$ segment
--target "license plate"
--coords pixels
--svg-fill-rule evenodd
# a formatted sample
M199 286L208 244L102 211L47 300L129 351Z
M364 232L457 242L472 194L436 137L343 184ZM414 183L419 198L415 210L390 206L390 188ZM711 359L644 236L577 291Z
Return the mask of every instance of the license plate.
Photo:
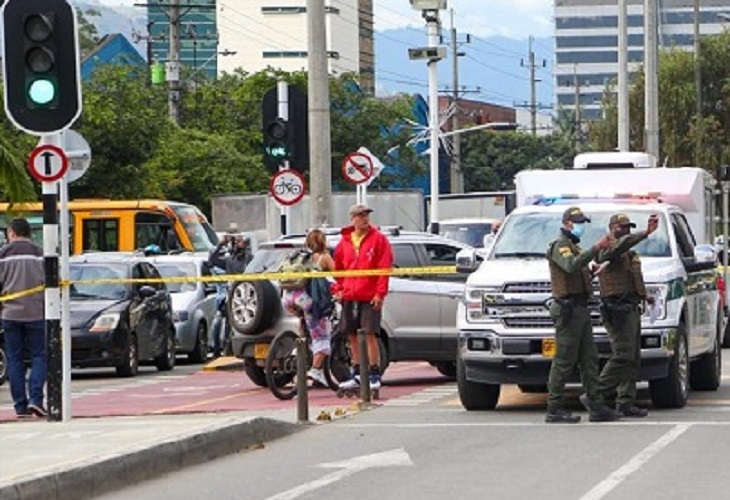
M555 338L543 338L542 341L542 356L552 358L555 356L556 347Z
M267 356L269 348L269 344L264 344L258 343L260 344L255 344L254 349L254 357L257 359L265 359Z

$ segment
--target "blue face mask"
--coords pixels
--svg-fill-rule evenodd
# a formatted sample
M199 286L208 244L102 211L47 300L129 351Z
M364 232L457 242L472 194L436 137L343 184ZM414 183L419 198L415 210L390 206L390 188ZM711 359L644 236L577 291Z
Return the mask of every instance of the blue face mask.
M581 238L584 233L585 228L585 224L583 223L574 223L571 232L575 237L580 238Z

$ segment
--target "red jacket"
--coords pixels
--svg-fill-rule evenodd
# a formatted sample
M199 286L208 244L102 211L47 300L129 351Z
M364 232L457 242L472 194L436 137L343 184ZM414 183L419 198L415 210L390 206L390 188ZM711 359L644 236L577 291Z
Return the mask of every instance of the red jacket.
M349 225L341 230L342 237L334 252L335 270L391 269L393 265L393 254L391 244L376 226L372 225L361 241L359 252L355 249L351 237L354 227ZM342 292L342 300L355 301L370 301L377 295L383 299L388 293L389 276L363 276L361 277L346 277L336 278L336 282L333 287L333 293Z

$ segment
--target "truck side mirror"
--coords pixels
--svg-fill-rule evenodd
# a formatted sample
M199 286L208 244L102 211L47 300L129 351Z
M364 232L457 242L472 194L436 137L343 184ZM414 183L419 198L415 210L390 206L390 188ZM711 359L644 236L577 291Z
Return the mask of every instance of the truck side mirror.
M478 267L480 258L478 258L476 249L463 249L456 254L456 269L458 273L469 274L475 271Z
M701 244L694 247L695 262L700 263L717 263L717 253L712 245L706 244Z

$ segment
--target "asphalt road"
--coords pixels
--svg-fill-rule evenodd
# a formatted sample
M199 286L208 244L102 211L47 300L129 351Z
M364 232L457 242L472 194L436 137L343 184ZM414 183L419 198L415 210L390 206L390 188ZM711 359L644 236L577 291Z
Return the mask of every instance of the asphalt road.
M203 464L102 497L107 500L134 498L140 500L169 497L181 500L206 498L257 500L283 500L324 498L370 500L416 498L420 500L488 498L492 499L607 500L648 498L673 499L725 499L730 495L730 477L724 471L730 440L730 376L725 375L720 391L708 393L692 393L688 407L678 410L652 410L649 418L604 424L552 425L543 423L545 395L523 395L513 386L504 391L497 412L466 412L459 403L454 382L445 382L387 401L383 406L312 428L266 446ZM724 361L724 372L730 375L730 361ZM576 390L572 402L579 411Z

